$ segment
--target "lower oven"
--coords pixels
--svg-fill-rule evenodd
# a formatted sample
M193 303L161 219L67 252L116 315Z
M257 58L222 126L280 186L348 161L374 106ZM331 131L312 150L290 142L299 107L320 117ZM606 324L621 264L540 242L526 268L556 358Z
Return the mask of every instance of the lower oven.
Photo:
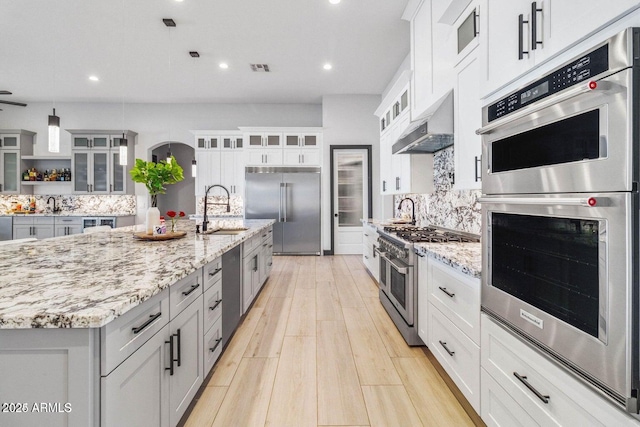
M482 310L537 346L631 412L638 412L637 397L639 387L638 328L638 223L639 205L637 192L614 193L521 195L517 196L488 196L482 198L483 231Z
M414 278L413 266L407 264L401 260L393 257L394 256L386 254L380 256L380 270L381 274L380 283L385 282L381 287L393 305L400 314L406 323L411 327L414 323L414 287L416 286ZM383 272L386 275L383 280L382 276Z

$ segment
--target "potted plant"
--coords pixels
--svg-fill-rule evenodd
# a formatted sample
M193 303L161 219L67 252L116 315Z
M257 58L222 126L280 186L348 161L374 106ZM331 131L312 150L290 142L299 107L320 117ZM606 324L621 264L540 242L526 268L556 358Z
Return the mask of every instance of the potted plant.
M157 195L166 193L166 185L178 183L184 179L182 167L177 162L172 155L170 162L163 160L157 163L140 159L136 159L135 164L129 172L134 182L145 184L151 198L151 207L147 210L146 223L146 230L147 234L153 234L153 225L160 225L160 214L157 205Z

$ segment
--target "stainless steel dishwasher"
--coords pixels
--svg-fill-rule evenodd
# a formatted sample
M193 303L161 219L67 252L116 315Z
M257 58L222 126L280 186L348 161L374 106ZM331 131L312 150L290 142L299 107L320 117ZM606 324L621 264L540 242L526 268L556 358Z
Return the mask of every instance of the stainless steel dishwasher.
M2 216L0 219L0 241L9 240L13 240L13 218L9 216Z

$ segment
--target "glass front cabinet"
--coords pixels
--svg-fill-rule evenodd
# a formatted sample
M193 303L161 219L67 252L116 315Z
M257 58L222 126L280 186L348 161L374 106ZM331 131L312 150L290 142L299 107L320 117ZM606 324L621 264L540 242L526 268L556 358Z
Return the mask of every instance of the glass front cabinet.
M0 194L21 194L21 176L23 167L21 159L22 156L28 156L33 154L34 132L23 130L0 130Z

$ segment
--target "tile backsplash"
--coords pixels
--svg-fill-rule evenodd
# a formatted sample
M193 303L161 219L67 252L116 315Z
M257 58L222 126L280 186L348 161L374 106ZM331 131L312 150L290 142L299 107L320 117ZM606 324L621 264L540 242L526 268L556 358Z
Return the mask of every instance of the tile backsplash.
M411 203L405 201L400 210L397 209L399 201L406 197L411 198L415 204L417 225L435 225L443 227L477 234L481 234L481 214L480 205L477 200L481 195L481 190L454 190L451 177L454 171L454 146L438 152L434 154L434 194L410 194L398 195L394 197L394 208L395 216L399 217L403 214L411 215Z
M132 195L27 195L0 195L0 214L4 214L11 209L12 202L20 203L24 207L28 207L31 197L35 197L36 201L36 210L45 210L48 208L47 201L50 197L54 197L56 203L56 207L60 207L61 211L65 213L100 214L136 215L136 197Z

